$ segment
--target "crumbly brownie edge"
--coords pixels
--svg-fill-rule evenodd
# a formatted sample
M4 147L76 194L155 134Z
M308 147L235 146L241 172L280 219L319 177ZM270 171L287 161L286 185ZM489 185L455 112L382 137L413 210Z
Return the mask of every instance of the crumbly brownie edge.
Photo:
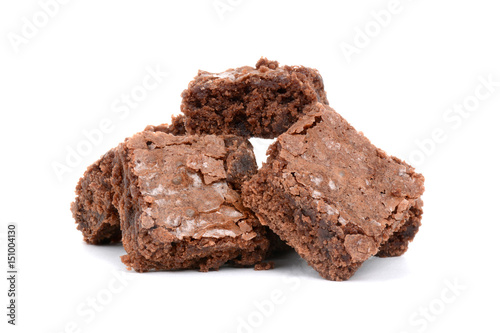
M381 257L394 257L403 255L408 249L410 241L412 242L420 227L423 213L422 206L423 204L421 200L417 200L413 206L409 208L409 216L397 231L392 234L388 240L381 244L380 249L376 256Z
M120 224L119 219L118 212L112 204L113 193L111 181L111 175L116 151L112 149L89 167L79 181L75 190L76 194L75 200L71 205L71 210L74 218L77 225L77 229L81 231L85 242L96 245L120 242L121 238Z
M187 134L186 129L184 123L185 119L184 115L180 114L180 115L171 116L171 120L170 124L166 123L167 124L153 125L148 125L145 129L145 131L159 132L163 132L167 134L170 134L178 136Z

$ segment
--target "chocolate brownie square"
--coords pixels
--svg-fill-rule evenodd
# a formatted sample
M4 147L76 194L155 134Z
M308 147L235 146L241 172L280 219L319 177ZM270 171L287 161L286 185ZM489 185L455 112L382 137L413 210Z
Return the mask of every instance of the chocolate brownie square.
M403 161L390 156L370 143L368 139L358 132L329 106L318 103L306 109L307 114L280 136L269 148L267 162L250 181L244 184L242 193L244 204L255 212L262 224L267 225L302 256L322 277L332 280L345 280L352 276L365 260L376 254L383 256L400 255L404 252L420 226L423 204L420 198L424 191L424 177Z
M322 78L317 70L301 66L279 66L278 62L262 58L257 63L255 68L247 66L228 70L221 73L211 73L201 70L182 95L182 102L181 109L185 116L185 124L187 132L191 134L231 134L246 137L274 138L288 129L303 113L304 108L308 105L320 102L328 104Z
M112 177L115 195L113 204L118 208L121 222L122 241L127 254L121 258L125 264L140 272L155 270L196 269L203 271L215 269L226 263L241 266L253 265L264 259L270 247L266 228L262 226L252 212L243 206L239 192L242 183L255 173L257 168L251 145L246 139L234 136L176 136L162 132L158 130L139 133L128 139L116 149L117 167L113 168Z

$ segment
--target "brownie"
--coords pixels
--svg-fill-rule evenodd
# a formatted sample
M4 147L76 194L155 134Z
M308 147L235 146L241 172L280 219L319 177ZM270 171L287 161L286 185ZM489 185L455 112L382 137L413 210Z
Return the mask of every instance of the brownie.
M127 253L121 258L125 264L139 272L154 270L197 269L204 271L215 269L226 263L241 266L253 265L263 260L268 252L270 243L266 236L267 231L251 211L243 206L239 191L241 184L255 173L257 168L251 144L244 138L229 135L223 136L208 135L176 136L159 131L143 131L128 139L117 148L115 153L116 161L112 173L113 186L115 194L113 203L118 209L121 222L122 242Z
M76 188L76 199L71 205L71 210L76 223L77 223L77 229L81 231L86 242L92 244L103 244L121 242L120 220L118 212L112 203L114 193L112 189L112 174L113 164L115 157L115 149L112 149L88 168L84 175L79 181Z
M242 195L244 204L255 212L262 224L267 225L302 256L322 277L332 280L347 280L371 255L387 256L402 255L420 227L423 203L420 198L424 191L424 177L403 161L388 155L376 147L329 106L318 103L307 108L303 117L278 138L269 148L267 161L253 178L243 186Z
M306 106L319 102L328 104L322 78L317 70L301 66L279 66L278 62L261 58L254 68L248 66L227 70L221 73L211 73L204 71L199 71L197 75L182 94L182 101L181 110L185 116L184 123L189 134L232 134L244 137L274 138L285 131L298 120Z

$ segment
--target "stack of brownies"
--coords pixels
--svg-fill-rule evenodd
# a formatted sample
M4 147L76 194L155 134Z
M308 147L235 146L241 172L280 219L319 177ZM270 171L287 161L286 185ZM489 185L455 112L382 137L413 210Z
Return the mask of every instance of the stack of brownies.
M261 58L255 67L243 67L216 74L200 71L182 95L181 115L174 117L170 125L151 126L127 139L88 168L76 187L77 197L71 208L78 227L88 244L122 242L127 253L121 261L138 272L156 270L198 269L202 271L215 270L224 264L261 269L271 268L273 264L265 261L269 256L290 246L324 278L332 280L347 280L370 256L389 257L403 254L419 229L423 204L420 198L424 191L424 177L407 164L377 148L329 106L319 71L301 66L281 66L276 62ZM267 162L258 170L250 137L277 138L269 148Z

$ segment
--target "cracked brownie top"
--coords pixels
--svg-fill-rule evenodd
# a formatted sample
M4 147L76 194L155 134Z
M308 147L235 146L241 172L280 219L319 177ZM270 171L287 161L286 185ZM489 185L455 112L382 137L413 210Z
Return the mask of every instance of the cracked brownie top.
M255 172L257 168L250 143L241 138L231 136L219 137L211 135L205 136L175 136L159 132L146 132L131 137L125 144L131 153L129 162L133 167L133 171L137 178L137 188L141 192L145 205L140 217L140 226L145 229L161 228L171 236L180 240L186 237L197 239L204 237L220 238L241 236L244 240L249 240L256 236L249 218L250 212L242 206L240 196L236 190L240 187L242 182Z

